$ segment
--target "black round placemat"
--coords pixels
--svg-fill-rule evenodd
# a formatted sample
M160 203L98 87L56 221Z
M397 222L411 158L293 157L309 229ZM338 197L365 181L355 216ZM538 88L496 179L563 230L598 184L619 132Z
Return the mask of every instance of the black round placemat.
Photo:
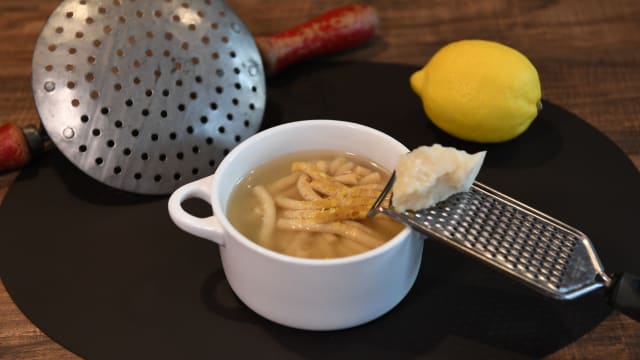
M79 171L55 150L22 172L0 208L0 275L14 302L41 330L72 351L87 358L279 358L417 358L469 356L499 358L538 357L557 350L589 331L610 313L600 290L568 303L547 299L481 264L431 240L426 240L421 272L410 294L392 312L366 325L344 331L310 332L286 328L272 323L251 312L231 292L221 268L217 245L184 233L171 222L167 212L167 198L133 195L107 187ZM634 166L615 144L579 118L548 101L528 132L514 141L485 147L457 141L436 130L425 118L418 99L409 91L408 77L416 68L398 65L362 63L310 63L270 79L264 127L301 119L326 118L360 122L387 132L411 148L436 142L470 150L488 149L488 156L479 180L586 232L591 238L608 272L625 270L640 273L636 224L640 208L640 176ZM207 212L206 205L190 204L194 212Z

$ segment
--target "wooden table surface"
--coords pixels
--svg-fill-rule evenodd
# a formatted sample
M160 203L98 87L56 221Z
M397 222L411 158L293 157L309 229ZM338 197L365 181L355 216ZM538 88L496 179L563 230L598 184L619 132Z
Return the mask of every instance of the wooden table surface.
M407 0L389 1L367 1L378 10L380 21L379 35L366 46L331 57L331 59L399 63L420 66L441 46L451 41L467 38L480 38L498 41L518 49L529 57L540 73L544 98L562 106L585 120L604 133L624 151L639 169L640 161L640 0L532 0L526 1L504 0L411 1ZM32 53L38 35L48 16L60 2L53 0L1 0L0 5L0 123L13 122L22 126L39 123L31 93L30 76ZM78 357L50 339L23 315L0 282L0 358L25 359L69 359ZM640 359L640 325L620 314L615 313L577 341L549 356L553 359L607 358L612 359ZM349 3L341 0L310 1L306 0L228 0L254 35L276 33L333 7ZM0 174L0 204L17 173ZM371 85L375 86L375 73Z

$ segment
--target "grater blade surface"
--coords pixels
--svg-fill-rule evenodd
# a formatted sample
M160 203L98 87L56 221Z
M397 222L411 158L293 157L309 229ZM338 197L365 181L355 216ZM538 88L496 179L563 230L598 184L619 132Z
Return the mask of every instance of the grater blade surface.
M438 239L487 264L506 273L543 294L558 299L572 299L591 291L605 286L609 278L605 273L589 238L583 233L545 214L476 181L469 191L456 194L430 208L414 211L397 212L390 208L379 207L376 203L376 210L412 227L430 238ZM383 198L390 185L381 196Z

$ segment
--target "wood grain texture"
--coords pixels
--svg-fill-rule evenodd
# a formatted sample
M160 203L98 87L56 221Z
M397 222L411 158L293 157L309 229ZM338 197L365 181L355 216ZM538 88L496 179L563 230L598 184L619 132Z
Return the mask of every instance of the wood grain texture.
M374 0L366 2L378 9L381 29L375 39L365 46L333 56L330 60L349 60L400 63L421 67L437 49L448 42L465 38L480 38L498 41L514 47L527 55L538 69L541 77L544 98L560 105L584 119L611 139L627 154L636 167L640 169L640 34L640 1L634 0L554 0L491 0L475 1L469 0L393 1ZM58 2L50 0L1 0L0 8L0 123L13 122L22 126L39 123L31 94L30 77L31 56L40 30ZM0 359L73 359L77 357L47 337L23 315L0 283ZM550 359L640 359L640 324L615 312L597 327L574 343L549 356ZM314 1L272 0L228 0L254 35L279 32L330 9L351 2L335 0ZM0 174L0 204L6 192L18 173ZM370 86L379 85L372 73Z

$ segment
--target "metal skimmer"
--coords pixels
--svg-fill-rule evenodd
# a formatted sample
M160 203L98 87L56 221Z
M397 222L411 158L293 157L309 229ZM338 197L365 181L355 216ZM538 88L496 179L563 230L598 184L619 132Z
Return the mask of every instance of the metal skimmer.
M510 275L548 296L559 299L572 299L598 288L617 288L620 282L618 277L611 278L605 273L591 242L585 234L547 215L476 181L469 191L456 194L430 208L414 211L397 212L380 204L389 192L395 179L395 172L380 196L369 212L369 217L378 212L410 226L431 238L440 240ZM640 316L640 281L627 274L628 286L619 296L616 289L614 297L624 297L623 301L631 303L628 313L636 317Z
M220 160L237 144L259 130L265 104L265 81L261 58L253 38L237 15L221 0L66 0L59 5L47 21L36 44L32 66L32 84L36 106L47 133L64 155L87 174L111 186L133 192L149 194L165 194L186 183L213 172Z

